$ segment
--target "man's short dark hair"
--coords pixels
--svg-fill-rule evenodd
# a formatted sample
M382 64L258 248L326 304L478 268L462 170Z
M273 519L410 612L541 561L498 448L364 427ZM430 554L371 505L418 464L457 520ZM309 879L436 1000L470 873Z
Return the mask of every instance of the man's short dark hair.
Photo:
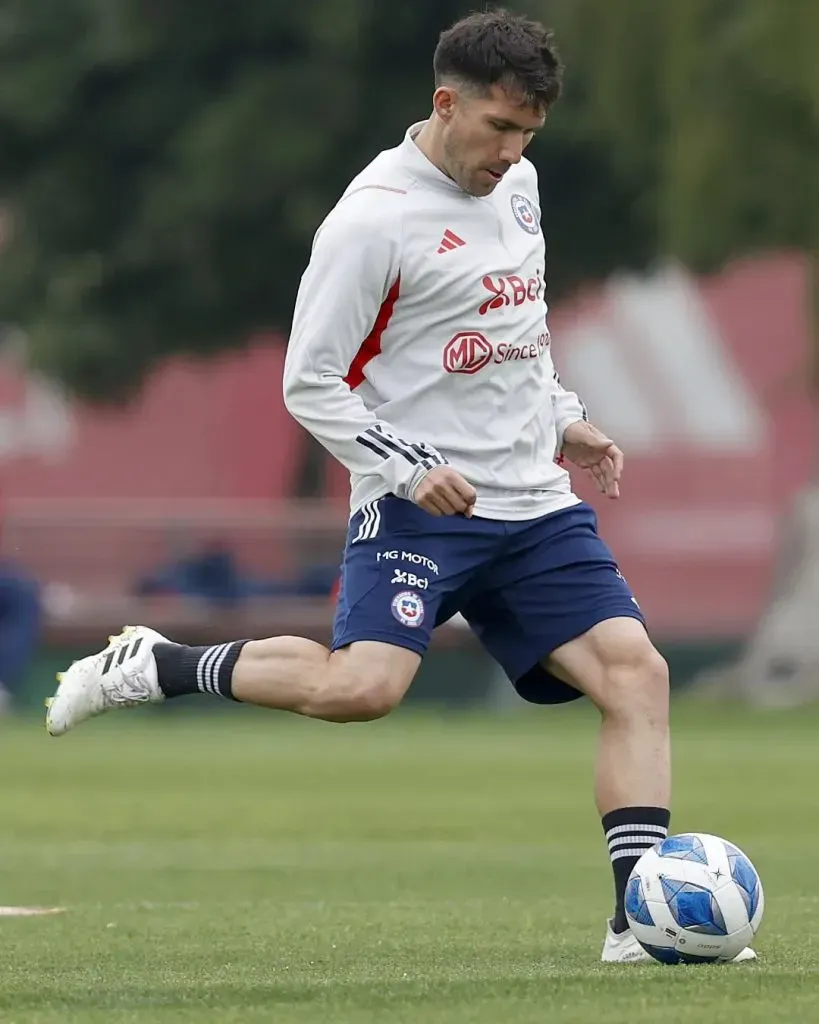
M457 22L441 34L433 59L436 86L455 80L486 90L497 84L519 93L527 104L546 111L560 97L563 67L550 30L541 24L502 9L471 14Z

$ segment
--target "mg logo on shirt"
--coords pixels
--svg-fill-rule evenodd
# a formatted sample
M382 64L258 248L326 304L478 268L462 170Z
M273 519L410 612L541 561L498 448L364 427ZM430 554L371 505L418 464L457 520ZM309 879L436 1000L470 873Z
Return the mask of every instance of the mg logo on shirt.
M538 360L550 347L550 335L547 329L536 337L534 341L522 341L516 344L503 341L494 345L478 332L459 332L445 346L443 354L443 367L449 373L475 374L491 362L498 364L523 361Z
M490 342L479 332L459 332L446 345L443 352L443 367L449 373L475 374L490 362L493 357L493 348Z

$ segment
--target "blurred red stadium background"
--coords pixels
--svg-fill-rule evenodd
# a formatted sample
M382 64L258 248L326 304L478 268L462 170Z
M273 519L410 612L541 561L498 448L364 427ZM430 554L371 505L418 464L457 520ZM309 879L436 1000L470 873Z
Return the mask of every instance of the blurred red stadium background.
M717 275L696 279L675 270L652 279L611 281L559 305L550 316L555 361L567 386L581 391L596 422L623 443L628 468L620 502L597 501L583 479L575 479L578 493L595 501L601 525L658 633L668 637L738 636L749 630L764 603L777 543L777 518L809 476L812 445L811 409L802 385L807 333L807 277L803 258L787 254L734 264ZM311 536L326 537L320 556L332 558L343 533L347 492L347 473L328 461L323 502L309 510L290 504L305 439L282 405L280 381L284 351L281 339L261 335L246 349L205 362L175 361L157 369L139 398L126 409L99 409L68 400L48 383L20 371L8 358L0 367L0 451L6 523L4 549L46 581L114 588L196 536L228 536L242 564L257 572L284 572L311 550ZM708 381L720 380L712 359L718 358L727 392L701 391L699 370L706 359Z

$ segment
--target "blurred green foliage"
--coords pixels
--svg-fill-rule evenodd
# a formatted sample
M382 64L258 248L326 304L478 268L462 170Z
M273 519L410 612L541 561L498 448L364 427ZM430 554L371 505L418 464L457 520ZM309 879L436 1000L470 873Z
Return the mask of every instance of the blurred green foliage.
M8 212L0 271L0 321L25 327L35 363L84 396L109 399L128 397L157 359L175 352L210 352L242 343L254 329L286 329L314 229L354 173L430 110L432 51L440 29L475 5L453 0L380 0L233 0L4 0L0 5L0 195ZM524 9L555 24L568 69L566 94L531 152L541 174L552 300L583 280L673 254L701 269L739 253L783 245L819 252L819 60L819 5L793 0L689 0L669 4L647 0L539 0Z

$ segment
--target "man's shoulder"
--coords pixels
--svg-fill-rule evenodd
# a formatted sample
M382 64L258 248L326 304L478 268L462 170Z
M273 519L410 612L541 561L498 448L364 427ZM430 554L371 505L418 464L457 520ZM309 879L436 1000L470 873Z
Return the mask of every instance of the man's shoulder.
M413 188L413 180L401 166L396 150L388 150L381 153L352 180L326 218L323 225L332 224L342 229L383 231L387 229L391 234L400 223L407 205L407 200Z
M524 156L518 164L514 166L508 171L506 176L508 183L511 187L517 187L528 192L532 193L531 198L537 199L539 187L537 170L534 164Z
M402 147L396 147L381 152L353 178L343 193L340 203L365 190L380 191L387 195L402 196L408 195L414 186L414 180L402 159Z

